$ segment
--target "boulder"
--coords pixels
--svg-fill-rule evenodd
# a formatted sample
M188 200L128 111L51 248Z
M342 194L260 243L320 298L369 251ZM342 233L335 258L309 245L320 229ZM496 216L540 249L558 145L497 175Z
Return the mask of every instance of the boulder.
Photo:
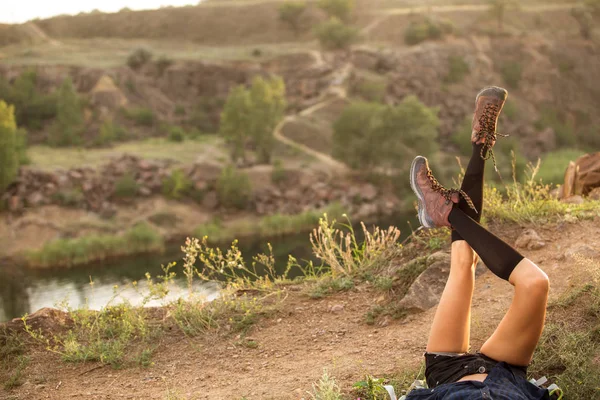
M532 229L526 229L518 238L515 243L515 247L522 249L533 250L538 250L545 247L545 243L536 231Z
M574 162L570 163L565 173L564 183L562 189L561 198L568 198L574 195L587 195L596 188L600 187L600 152L584 155Z
M434 254L427 259L429 266L415 281L411 286L406 295L400 302L400 307L404 308L411 311L425 311L437 305L440 299L444 289L450 269L450 257L449 253L439 252Z
M589 199L599 201L600 199L600 187L593 189L588 195L588 197Z

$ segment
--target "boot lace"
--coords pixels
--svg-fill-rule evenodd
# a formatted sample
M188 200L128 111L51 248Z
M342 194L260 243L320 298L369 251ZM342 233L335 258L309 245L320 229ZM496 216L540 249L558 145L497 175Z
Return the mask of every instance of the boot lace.
M493 162L495 170L498 171L496 161L495 155L492 148L492 143L497 140L497 136L506 137L510 135L501 134L496 132L496 123L500 110L499 106L492 104L487 104L479 120L480 129L478 134L480 138L486 138L481 150L481 158L486 161L491 158Z
M471 209L478 213L478 212L471 198L462 190L452 189L448 189L443 186L433 175L432 171L428 167L427 172L427 177L431 184L432 189L437 192L441 194L448 202L452 202L452 195L456 193L463 197Z

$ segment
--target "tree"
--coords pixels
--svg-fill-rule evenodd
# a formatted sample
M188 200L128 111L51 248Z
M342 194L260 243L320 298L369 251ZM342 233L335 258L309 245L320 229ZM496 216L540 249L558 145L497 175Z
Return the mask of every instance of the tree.
M498 25L498 33L503 33L504 21L505 15L507 10L511 9L515 9L519 7L519 3L515 0L488 0L490 7L490 12L492 16L496 18Z
M14 107L7 105L4 101L0 101L0 194L4 191L9 184L13 182L17 174L19 165L18 160L17 148L18 144L17 137L17 128L14 115Z
M244 86L238 86L231 91L228 97L221 115L220 133L226 140L231 150L231 158L234 163L239 159L245 160L245 149L248 142L251 119L251 104L249 92Z
M414 96L409 96L398 105L394 107L375 103L355 103L347 107L334 125L333 148L334 157L342 160L350 165L354 169L372 172L376 170L394 171L396 173L405 173L410 163L415 154L432 154L436 149L437 135L440 122L437 116L437 110L427 107Z
M338 18L345 21L348 19L354 7L354 0L319 0L318 6L326 12L329 16Z
M271 157L275 142L273 133L277 125L283 117L286 105L285 96L285 85L282 79L279 77L266 80L261 77L256 77L253 81L250 91L251 113L250 135L256 146L259 162L264 163L270 163Z
M295 34L298 34L300 27L300 19L305 10L307 6L305 2L296 2L292 1L283 3L279 8L279 17L281 21L290 25L293 30Z
M57 106L57 114L56 119L50 130L49 143L54 146L66 146L77 145L81 143L81 137L84 127L84 121L82 108L77 94L70 78L66 78L62 84L58 91Z
M329 21L323 23L318 26L315 31L317 37L324 48L329 49L346 49L357 40L359 36L359 32L357 28L344 24L341 20L336 17L332 17Z

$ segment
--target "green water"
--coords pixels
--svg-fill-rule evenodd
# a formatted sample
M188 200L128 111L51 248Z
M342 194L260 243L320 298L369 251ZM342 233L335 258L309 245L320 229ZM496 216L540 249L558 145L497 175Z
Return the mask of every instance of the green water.
M116 291L120 296L112 302L127 300L134 304L141 302L142 295L131 287L132 281L139 281L140 290L144 290L145 273L149 273L154 277L162 273L161 266L173 261L177 262L175 283L168 297L161 302L155 301L149 306L160 306L188 293L181 268L183 254L180 249L180 245L172 245L164 255L140 256L70 269L45 270L39 271L0 265L0 322L31 313L44 307L55 307L61 304L67 304L74 308L86 305L93 309L100 309L113 299ZM309 231L277 238L254 240L248 239L240 241L239 246L248 264L254 255L267 252L267 242L272 244L277 267L284 269L289 253L299 260L317 261L312 254L309 238ZM402 215L378 222L381 227L392 225L399 226L405 238L410 231L407 221L411 220L412 226L417 226L412 216ZM218 296L218 287L214 284L201 284L199 281L194 290L210 300ZM228 247L229 242L218 246L224 249Z

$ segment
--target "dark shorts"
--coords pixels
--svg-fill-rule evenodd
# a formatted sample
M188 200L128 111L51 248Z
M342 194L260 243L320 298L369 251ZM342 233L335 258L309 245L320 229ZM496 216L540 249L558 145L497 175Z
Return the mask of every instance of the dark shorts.
M430 353L425 353L426 369L425 376L429 388L434 388L442 384L453 383L468 375L483 374L489 373L499 362L480 353L472 354L431 353ZM507 364L509 370L513 373L515 377L526 379L527 367L515 366Z

